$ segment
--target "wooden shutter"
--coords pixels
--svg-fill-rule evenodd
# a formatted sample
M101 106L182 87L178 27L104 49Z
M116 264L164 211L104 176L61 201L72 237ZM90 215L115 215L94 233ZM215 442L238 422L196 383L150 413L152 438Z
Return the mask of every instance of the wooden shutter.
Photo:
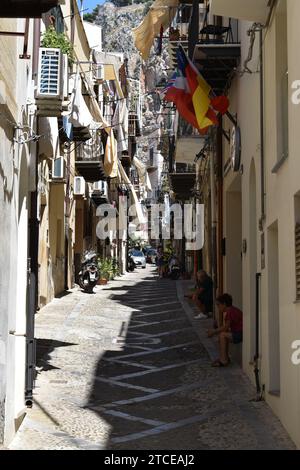
M296 274L296 299L300 301L300 224L296 224L295 231L295 254Z

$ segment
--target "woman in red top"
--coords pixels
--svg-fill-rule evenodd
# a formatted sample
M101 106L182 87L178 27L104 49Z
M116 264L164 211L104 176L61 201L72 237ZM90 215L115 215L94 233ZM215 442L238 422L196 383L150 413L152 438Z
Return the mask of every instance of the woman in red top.
M219 312L223 314L224 323L220 328L208 331L208 336L211 337L215 335L219 335L220 353L220 359L216 360L212 365L216 367L220 367L227 366L229 362L229 357L228 353L229 349L229 343L231 342L235 344L242 342L243 338L243 318L241 310L240 310L232 305L232 297L228 294L223 294L217 298L217 304Z

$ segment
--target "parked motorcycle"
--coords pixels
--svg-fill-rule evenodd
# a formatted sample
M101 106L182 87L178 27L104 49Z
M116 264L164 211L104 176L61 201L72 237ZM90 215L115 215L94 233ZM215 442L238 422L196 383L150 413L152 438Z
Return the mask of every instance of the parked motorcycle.
M130 253L128 254L128 258L127 267L128 271L133 272L135 268L135 264L133 259Z
M88 293L92 293L95 286L98 282L99 278L99 271L97 263L97 257L96 253L91 251L87 251L84 256L84 259L81 266L81 270L79 273L79 284L82 289Z
M181 269L179 265L174 265L170 268L169 277L173 280L178 280L180 277L181 273Z

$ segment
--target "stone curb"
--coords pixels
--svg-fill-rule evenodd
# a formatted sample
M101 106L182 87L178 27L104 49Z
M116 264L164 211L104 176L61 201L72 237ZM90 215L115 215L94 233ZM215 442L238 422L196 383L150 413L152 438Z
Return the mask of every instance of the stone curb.
M194 328L196 333L207 352L212 362L218 358L218 351L215 344L212 340L207 337L206 332L207 329L211 328L211 319L203 320L195 320L194 315L194 311L184 297L185 294L184 289L184 284L188 287L192 287L191 281L176 281L177 296L182 306L182 307L191 323Z

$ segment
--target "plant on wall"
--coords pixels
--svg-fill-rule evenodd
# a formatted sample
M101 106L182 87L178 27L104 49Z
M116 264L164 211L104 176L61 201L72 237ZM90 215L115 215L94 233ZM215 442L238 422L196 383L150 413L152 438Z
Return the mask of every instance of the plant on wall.
M61 49L62 53L67 55L70 64L74 63L75 61L74 49L72 44L64 33L58 33L53 26L49 26L43 34L41 42L41 46L47 48L57 48Z

